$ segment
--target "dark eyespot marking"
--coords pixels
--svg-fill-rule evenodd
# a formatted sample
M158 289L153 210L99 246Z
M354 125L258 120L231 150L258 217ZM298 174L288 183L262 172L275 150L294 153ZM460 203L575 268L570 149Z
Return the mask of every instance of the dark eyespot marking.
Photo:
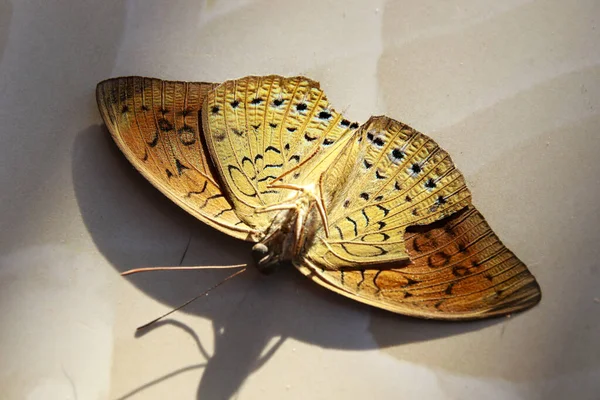
M433 178L430 178L426 181L425 186L426 188L431 189L435 188L436 186L436 184Z
M286 143L284 147L284 148L287 152L290 148L290 144L288 143Z
M237 135L239 136L243 136L243 132L236 128L232 128L232 132Z
M273 105L277 107L281 106L284 102L284 100L282 99L276 99L273 101Z
M416 163L414 163L410 168L413 173L416 174L420 173L422 170L420 165Z
M405 198L405 201L408 202L412 202L412 198L411 197L407 195Z
M307 109L308 107L306 103L299 103L296 107L297 111L303 111Z
M154 136L152 140L152 141L146 143L151 147L155 147L157 145L159 137L158 132L155 132Z
M386 223L382 221L380 221L378 222L379 228L380 230L384 228L386 225Z
M445 291L445 294L450 295L452 294L452 290L454 285L454 283L450 283L447 287Z
M169 111L169 110L165 108L161 108L160 111L160 112L163 116L167 114Z
M149 107L145 105L142 105L141 108L141 110L145 112L148 111L149 111Z
M123 105L122 109L121 110L122 113L125 114L128 112L129 112L129 107L127 105Z
M331 118L332 116L332 114L326 111L322 111L318 114L318 118L321 119L327 120Z
M143 157L142 160L143 161L145 161L143 162L147 161L149 156L148 157L148 153L146 149Z
M480 263L476 260L471 260L471 267L476 268L478 268L480 265Z
M165 170L168 180L169 179L173 176L173 173L168 169Z
M296 179L301 175L299 174L301 173L297 172L293 174L293 178Z
M381 174L380 173L378 169L375 174L377 179L386 179L387 177Z
M415 209L412 210L412 214L413 216L417 216L419 215L418 211L419 210L415 208Z
M484 275L486 279L487 279L491 282L492 282L494 278L490 273L487 273Z
M219 110L220 110L219 106L213 106L211 109L212 114L218 114Z
M356 122L355 122L350 125L350 129L355 129L359 127L359 124Z
M162 118L158 120L158 124L161 131L167 132L173 130L173 126L172 123L167 120L163 118Z
M191 114L192 110L188 108L185 109L181 111L181 116L185 117L190 114Z
M343 207L345 208L349 208L348 207L350 203L350 200L345 200L344 204L343 202Z
M374 137L373 133L371 132L367 132L367 139L371 142L373 141Z
M272 146L268 146L265 150L265 153L269 151L272 151L278 154L281 154L281 151L278 149Z
M334 143L334 140L330 139L326 139L323 141L323 145L326 146L328 146Z
M396 181L395 180L394 188L397 190L401 190L401 188L400 184Z
M383 196L381 195L380 195L376 197L375 198L376 201L380 201L383 200Z
M381 240L385 241L389 239L391 237L388 234L384 233L380 233L383 237L383 239Z
M176 131L179 136L179 141L185 146L190 146L195 143L196 143L196 138L194 135L194 128L188 125L184 125Z
M297 162L301 161L300 160L300 156L298 155L294 155L290 157L289 160L290 161L295 160Z
M368 194L364 192L360 194L360 197L365 200L369 200L369 194Z
M369 162L366 160L364 160L363 163L366 169L370 169L371 168L373 164Z
M271 128L277 128L277 124L275 123L270 122L269 125Z
M405 155L405 153L401 150L397 148L391 152L389 156L390 160L391 161L396 164L398 164L404 159Z
M254 130L258 130L260 128L261 124L262 123L257 123L259 124L251 125Z
M385 144L384 140L380 137L376 137L373 141L373 142L377 147L381 147Z
M217 142L221 142L225 139L226 135L222 132L215 132L214 137Z
M231 107L235 109L236 108L239 106L240 102L240 101L236 99L234 100L230 103Z
M253 100L252 98L251 104L254 105L259 105L262 101L262 99L260 98L254 98Z
M175 159L176 167L178 174L178 175L182 175L183 171L187 169L189 169L190 168L186 166L181 163L179 159Z
M291 133L295 132L298 129L295 127L287 127L286 129Z
M261 154L259 154L255 156L254 160L255 164L259 159L261 160L263 159L263 155Z
M438 205L442 205L447 203L447 200L444 198L445 197L440 195L437 199L436 201Z
M344 119L339 123L343 126L348 127L350 125L350 121L346 119Z
M404 298L408 298L413 296L414 295L408 292L404 292Z
M459 243L458 246L458 250L461 254L462 253L466 252L467 249L464 243Z
M313 141L317 139L319 137L311 137L307 134L309 133L305 133L304 137L306 141Z

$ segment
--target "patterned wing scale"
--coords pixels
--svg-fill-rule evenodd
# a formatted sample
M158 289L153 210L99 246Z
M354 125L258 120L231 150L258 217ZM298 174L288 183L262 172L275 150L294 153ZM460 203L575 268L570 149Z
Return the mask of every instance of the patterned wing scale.
M308 251L307 258L328 269L333 269L406 260L408 256L405 246L404 232L408 226L428 224L456 212L470 204L471 197L462 175L455 167L448 154L431 139L406 125L386 117L374 117L361 127L347 144L337 162L331 166L324 179L326 189L325 200L328 207L330 237L325 237L323 230L317 232Z
M97 101L102 116L117 145L133 165L157 188L185 210L204 222L236 238L247 239L253 230L243 223L233 211L233 207L224 196L208 160L200 130L199 115L206 93L217 85L206 83L173 82L141 77L125 77L103 81L97 85Z
M297 267L306 275L319 284L355 300L394 312L417 317L443 319L474 319L506 314L532 307L540 301L541 293L536 280L523 263L507 249L492 231L483 217L472 205L468 208L445 219L429 225L412 228L405 235L406 248L412 263L406 264L401 262L384 266L371 266L367 269L337 270L326 270L309 262Z
M337 150L342 148L342 137L359 126L349 122L331 108L323 92L317 83L303 77L285 78L277 76L249 77L226 82L208 94L205 104L206 112L203 116L203 124L210 153L234 207L241 220L250 226L263 231L270 225L273 214L255 213L258 209L281 203L294 192L273 188L269 186L276 178L283 176L277 183L300 184L315 181Z

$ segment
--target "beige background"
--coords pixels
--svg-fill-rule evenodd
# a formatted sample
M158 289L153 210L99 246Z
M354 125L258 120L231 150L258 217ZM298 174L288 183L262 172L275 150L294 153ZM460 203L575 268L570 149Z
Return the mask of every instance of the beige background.
M600 395L600 192L600 3L596 1L381 1L84 1L0 0L0 397L4 399L222 399L367 399L598 399ZM216 233L178 209L134 172L109 139L94 103L94 84L108 77L133 74L180 80L222 81L247 74L305 74L321 82L335 108L362 122L371 114L388 114L429 134L448 150L467 177L477 205L506 244L532 268L544 291L541 305L511 319L461 324L426 322L377 311L322 290L292 270L264 278L252 270L136 339L134 329L221 279L227 272L164 273L121 279L119 272L135 266L177 264L190 237L192 243L183 264L222 264L249 261L249 246Z

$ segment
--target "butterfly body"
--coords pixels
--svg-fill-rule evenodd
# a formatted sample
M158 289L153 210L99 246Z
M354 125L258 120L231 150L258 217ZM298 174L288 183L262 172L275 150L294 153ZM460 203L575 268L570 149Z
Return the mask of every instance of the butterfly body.
M316 283L345 296L390 311L417 317L460 320L502 315L534 306L541 298L539 286L525 265L503 245L473 204L463 176L450 157L435 141L405 124L385 116L373 117L361 126L339 115L329 104L318 83L303 77L286 78L272 75L263 77L250 76L221 84L172 82L136 77L110 79L99 84L96 92L100 111L114 139L130 161L156 187L197 218L230 235L255 243L252 253L257 268L266 274L289 262Z

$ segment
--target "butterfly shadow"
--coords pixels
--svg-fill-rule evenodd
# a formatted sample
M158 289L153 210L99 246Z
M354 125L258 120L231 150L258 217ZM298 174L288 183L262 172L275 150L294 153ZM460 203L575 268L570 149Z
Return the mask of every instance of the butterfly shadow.
M247 272L216 290L209 296L191 304L184 311L211 320L213 326L214 344L212 351L207 350L194 330L177 320L176 315L152 326L149 330L159 329L167 324L180 328L194 338L201 357L198 364L187 366L132 390L121 398L127 398L180 373L194 369L203 370L197 393L198 398L231 398L240 388L249 375L261 368L288 338L326 348L354 350L370 350L438 339L482 329L498 322L494 320L460 323L428 321L400 316L351 301L315 285L291 268L265 277L250 267ZM231 238L194 219L153 188L126 160L112 141L105 125L92 125L77 135L72 151L72 168L74 189L83 220L98 249L119 273L134 267L158 265L178 265L184 253L183 265L221 265L249 262L251 245ZM172 308L224 278L228 271L209 270L177 273L159 272L137 275L130 279L131 283L148 295Z

